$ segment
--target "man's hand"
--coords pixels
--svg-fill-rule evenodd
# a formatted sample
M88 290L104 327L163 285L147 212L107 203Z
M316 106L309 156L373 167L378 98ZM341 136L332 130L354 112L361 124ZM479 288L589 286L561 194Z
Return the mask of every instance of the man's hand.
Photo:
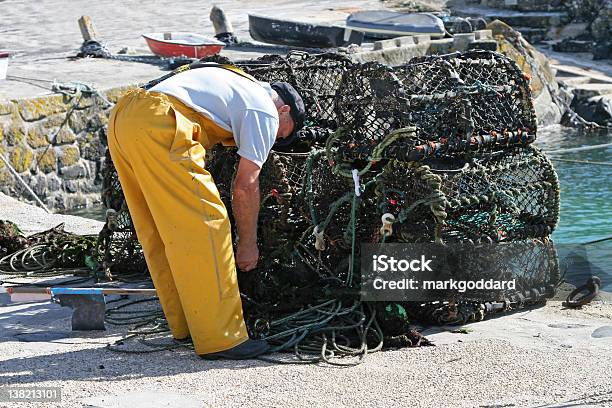
M236 263L239 269L245 272L247 272L253 269L257 266L259 255L259 253L257 245L242 245L239 243L237 248L236 259Z
M257 246L257 224L260 205L259 180L260 169L254 162L241 157L233 185L232 206L238 232L238 244L236 256L236 263L239 269L246 271L254 269L257 264L259 252Z

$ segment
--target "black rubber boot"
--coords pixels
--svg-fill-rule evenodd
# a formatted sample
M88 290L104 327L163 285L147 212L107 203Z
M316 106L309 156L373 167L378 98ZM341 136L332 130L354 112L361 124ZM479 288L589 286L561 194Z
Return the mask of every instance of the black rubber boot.
M230 349L214 353L200 355L201 358L210 360L225 359L238 360L251 359L268 352L270 348L267 342L263 340L254 340L250 339Z

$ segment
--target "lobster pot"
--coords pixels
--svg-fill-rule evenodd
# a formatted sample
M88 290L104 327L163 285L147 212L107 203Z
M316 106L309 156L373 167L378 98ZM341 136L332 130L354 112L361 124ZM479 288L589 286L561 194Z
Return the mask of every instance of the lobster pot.
M505 242L528 238L548 237L557 224L559 212L559 186L556 174L551 164L537 149L528 146L494 154L428 160L423 162L408 162L392 161L384 168L378 183L378 206L386 212L393 214L397 222L395 240L407 242Z
M347 73L354 64L347 58L338 54L324 54L313 56L297 53L293 53L286 58L279 56L265 56L258 60L242 64L236 64L260 80L270 82L282 81L291 83L303 98L306 108L305 131L312 127L323 127L329 129L336 129L338 125L337 115L334 109L337 91L343 76Z
M374 150L393 130L413 128L413 137L398 139L383 156L406 161L420 160L431 156L454 155L460 152L486 150L505 150L512 145L526 145L536 139L536 119L528 80L514 62L498 54L480 51L472 51L467 53L417 58L402 66L392 68L376 64L357 65L344 75L338 89L335 108L343 132L334 141L338 158L346 161L365 160L372 156Z

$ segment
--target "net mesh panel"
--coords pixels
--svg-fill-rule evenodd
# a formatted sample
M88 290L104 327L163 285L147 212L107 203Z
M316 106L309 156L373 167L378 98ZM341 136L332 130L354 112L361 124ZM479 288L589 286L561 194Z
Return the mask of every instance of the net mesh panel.
M548 237L556 225L558 218L559 198L556 175L550 162L536 149L529 147L516 147L507 151L490 154L481 154L465 157L431 159L423 161L419 167L413 167L410 163L395 161L386 166L378 180L378 206L383 212L393 214L398 221L397 236L405 242L429 242L437 233L444 242L499 242L527 238ZM438 203L444 208L444 217L436 217L431 207L431 203ZM438 225L441 231L434 231Z
M257 270L239 277L246 318L251 334L260 332L254 326L326 299L338 299L346 304L358 300L358 276L351 281L351 272L359 271L358 246L354 252L354 242L503 243L505 256L499 256L489 269L496 276L516 275L522 283L517 293L552 284L557 268L550 251L537 245L547 241L558 220L558 181L549 160L529 144L535 139L536 125L528 82L514 62L498 54L485 51L415 59L403 66L391 68L376 64L355 64L335 54L271 56L235 64L264 82L287 81L303 95L307 112L305 125L292 145L274 148L260 175L261 205L258 234L261 259ZM101 235L99 251L109 274L120 277L125 271L146 273L146 267L112 163L108 156L103 200L111 215ZM235 149L216 146L208 152L207 165L231 217L231 184L238 160ZM394 214L393 234L384 237L380 234L382 214ZM438 312L449 305L410 305L413 314ZM356 199L351 169L359 170L362 195ZM452 304L472 305L477 298L468 293ZM499 293L500 300L510 293Z
M348 161L370 157L375 146L392 130L409 127L416 127L415 136L397 142L385 152L385 157L403 160L418 160L426 156L478 150L502 150L512 144L527 144L535 139L536 121L527 80L513 61L494 53L473 51L467 53L444 56L415 58L408 65L392 68L373 63L355 67L352 72L345 74L339 87L336 102L336 110L344 132L335 142L343 159Z

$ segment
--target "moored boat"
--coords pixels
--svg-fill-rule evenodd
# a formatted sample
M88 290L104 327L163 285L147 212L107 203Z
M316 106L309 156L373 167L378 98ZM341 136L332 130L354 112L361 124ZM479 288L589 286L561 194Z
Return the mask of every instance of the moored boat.
M249 14L249 30L252 38L258 41L275 44L301 47L320 48L331 48L345 46L352 44L361 45L364 36L362 32L352 30L342 26L317 23L310 23L279 19L253 14Z
M380 38L391 38L401 36L406 36L424 34L430 35L433 38L440 38L445 36L445 27L443 21L435 15L428 13L403 13L387 10L368 10L353 13L347 17L346 26L351 29L363 32L367 37Z
M217 54L222 50L225 45L223 42L197 34L185 32L167 32L163 33L158 33L142 34L148 46L154 54L164 57L176 57L201 58Z

